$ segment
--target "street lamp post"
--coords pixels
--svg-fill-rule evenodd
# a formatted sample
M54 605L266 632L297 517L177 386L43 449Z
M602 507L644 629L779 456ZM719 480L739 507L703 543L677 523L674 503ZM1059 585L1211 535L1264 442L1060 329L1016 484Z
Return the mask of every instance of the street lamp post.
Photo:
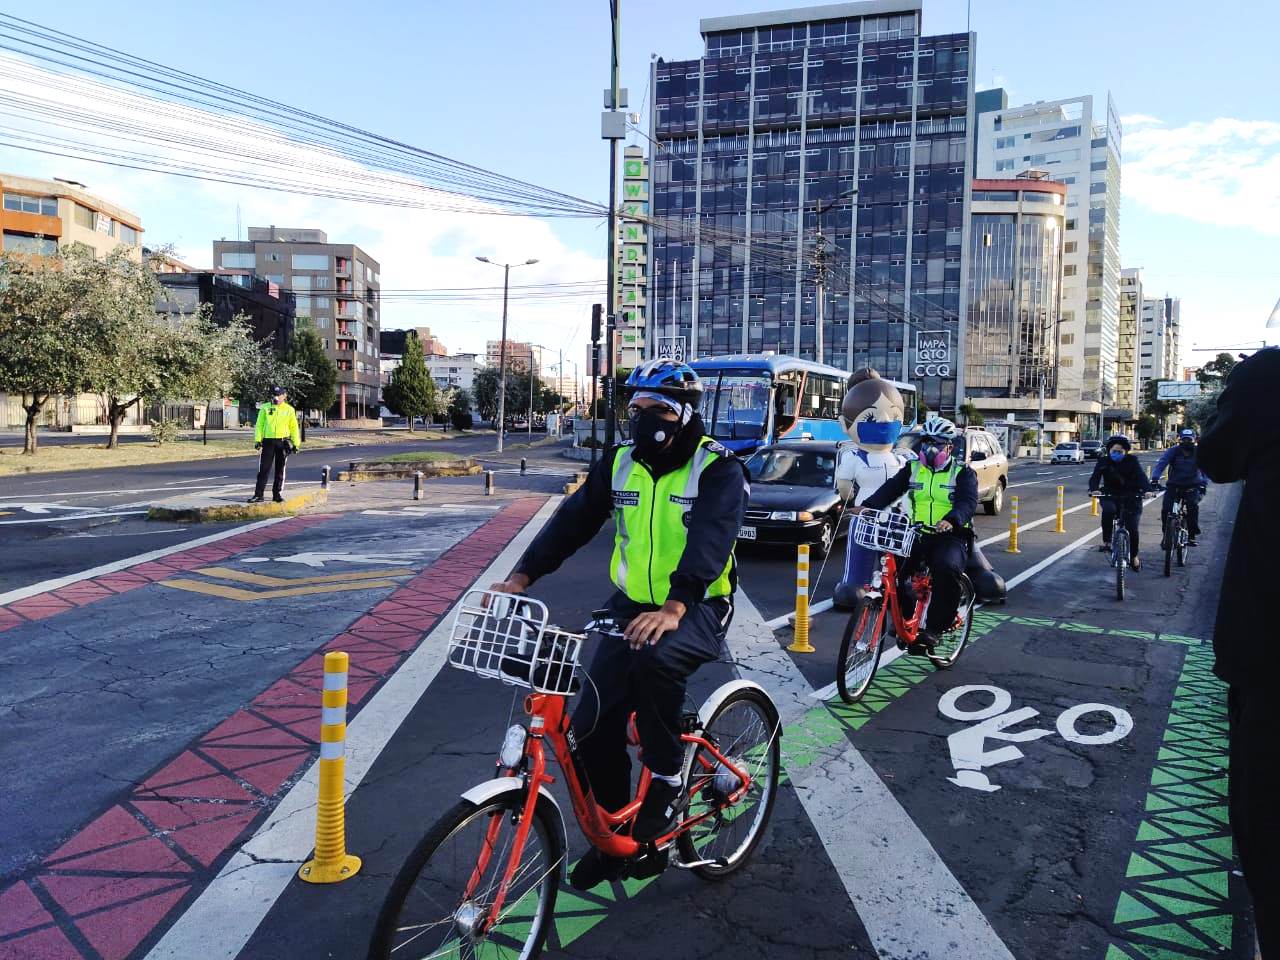
M529 259L521 263L512 264L495 262L485 256L476 256L477 261L501 267L504 271L503 304L500 351L497 420L496 425L498 437L497 442L497 453L503 453L506 373L506 356L508 309L509 271L514 266L532 265L537 263L538 259Z

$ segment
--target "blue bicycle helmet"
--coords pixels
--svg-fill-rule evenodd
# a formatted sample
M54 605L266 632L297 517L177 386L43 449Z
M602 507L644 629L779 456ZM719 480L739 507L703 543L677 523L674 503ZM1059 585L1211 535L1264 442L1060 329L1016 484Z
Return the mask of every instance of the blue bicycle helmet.
M697 409L704 392L703 383L694 370L686 364L669 359L657 358L645 362L634 369L628 377L624 388L628 398L642 392L658 394L679 403Z

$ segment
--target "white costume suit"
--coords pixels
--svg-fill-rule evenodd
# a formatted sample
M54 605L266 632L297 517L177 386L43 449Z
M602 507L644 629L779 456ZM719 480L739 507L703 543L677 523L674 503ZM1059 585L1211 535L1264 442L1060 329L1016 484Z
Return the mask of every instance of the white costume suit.
M909 454L897 451L868 451L849 444L841 444L835 472L837 486L841 480L852 482L856 488L854 504L860 505L909 462ZM856 545L851 530L847 541L845 569L841 581L842 593L855 590L869 582L874 564L878 558L875 553Z

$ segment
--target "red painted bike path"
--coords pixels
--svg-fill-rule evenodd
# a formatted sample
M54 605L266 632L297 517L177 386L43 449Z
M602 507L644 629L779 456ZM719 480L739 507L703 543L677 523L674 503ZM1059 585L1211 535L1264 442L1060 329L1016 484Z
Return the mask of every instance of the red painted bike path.
M337 649L350 653L349 714L354 716L376 687L391 675L461 595L544 504L543 497L529 497L511 503L276 682L96 816L22 878L0 890L0 960L122 960L141 955L217 873L231 852L266 816L316 756L324 652ZM227 558L333 518L321 515L294 519L0 607L0 630L48 617Z

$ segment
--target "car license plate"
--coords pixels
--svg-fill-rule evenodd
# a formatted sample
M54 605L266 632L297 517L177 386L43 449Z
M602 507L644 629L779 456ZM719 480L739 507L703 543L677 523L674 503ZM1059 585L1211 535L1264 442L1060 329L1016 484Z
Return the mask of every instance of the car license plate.
M745 526L740 528L738 535L738 539L749 540L756 540L757 536L757 532L755 527L747 527Z

